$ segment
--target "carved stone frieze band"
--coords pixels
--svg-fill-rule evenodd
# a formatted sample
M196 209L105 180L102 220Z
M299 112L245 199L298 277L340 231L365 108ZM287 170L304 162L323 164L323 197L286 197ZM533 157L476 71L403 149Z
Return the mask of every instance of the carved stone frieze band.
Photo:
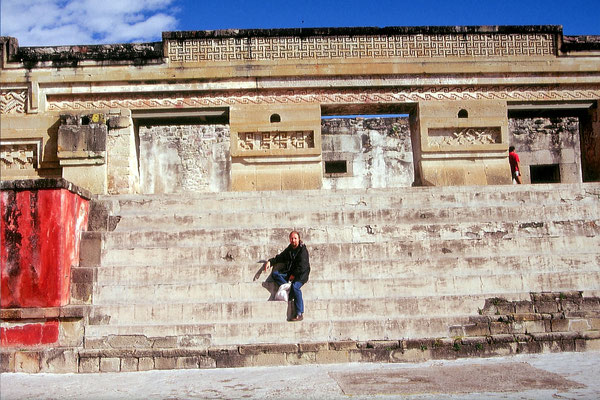
M428 144L430 148L441 148L454 146L477 145L481 145L492 144L501 142L501 131L500 127L474 127L472 128L432 128L428 129Z
M25 140L6 141L0 142L0 170L32 170L38 167L39 163L41 140L37 139L23 139Z
M353 58L372 59L406 57L420 58L471 57L538 56L550 56L556 54L556 43L553 33L524 33L516 34L479 33L462 35L438 34L374 35L332 36L310 36L226 38L205 38L178 40L169 40L167 44L169 62L235 61L257 60L342 59Z
M27 89L0 89L0 114L22 114L26 112L27 93Z
M49 95L47 99L47 111L66 111L93 110L117 108L132 109L185 108L226 106L240 104L300 104L304 103L333 104L396 103L415 103L420 101L477 100L538 101L559 101L592 100L600 99L600 87L496 86L498 87L430 87L380 90L376 89L352 89L340 90L334 89L304 90L267 90L259 92L252 91L210 92L176 92L160 94L154 93L132 93L88 96L82 95Z
M314 131L295 131L293 132L243 132L238 133L238 147L241 151L264 150L289 149L301 149L314 148Z

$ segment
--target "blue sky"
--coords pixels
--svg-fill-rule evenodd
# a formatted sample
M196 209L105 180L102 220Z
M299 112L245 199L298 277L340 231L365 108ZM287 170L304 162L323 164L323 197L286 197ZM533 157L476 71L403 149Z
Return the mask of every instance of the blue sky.
M378 0L349 0L345 1L323 0L261 0L22 0L0 0L0 31L3 36L16 36L21 46L41 46L73 44L115 43L159 41L163 31L186 30L249 29L372 26L482 25L562 25L565 35L600 35L600 0Z

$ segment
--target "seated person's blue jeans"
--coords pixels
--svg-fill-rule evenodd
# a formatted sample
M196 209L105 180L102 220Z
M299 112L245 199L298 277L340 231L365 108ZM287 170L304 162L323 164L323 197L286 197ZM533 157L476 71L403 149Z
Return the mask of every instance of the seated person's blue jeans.
M304 314L304 307L303 302L302 293L300 289L303 285L303 283L299 281L294 281L291 288L290 293L290 300L294 299L296 311L296 314ZM275 282L279 285L281 285L288 282L289 274L285 274L273 269L272 276Z

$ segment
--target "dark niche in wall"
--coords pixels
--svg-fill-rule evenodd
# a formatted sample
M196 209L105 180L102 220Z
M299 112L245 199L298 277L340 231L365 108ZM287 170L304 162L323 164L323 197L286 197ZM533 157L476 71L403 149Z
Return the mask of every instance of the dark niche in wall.
M333 161L325 161L325 173L338 174L343 174L347 173L347 161L345 160L337 160Z
M559 164L549 164L545 165L530 165L530 176L532 184L551 183L560 183L560 171Z

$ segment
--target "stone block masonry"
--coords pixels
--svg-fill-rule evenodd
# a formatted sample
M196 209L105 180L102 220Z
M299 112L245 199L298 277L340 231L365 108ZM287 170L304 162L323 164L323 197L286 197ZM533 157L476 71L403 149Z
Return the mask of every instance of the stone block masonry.
M523 353L537 353L551 351L580 351L600 349L600 332L598 328L600 317L600 297L584 297L581 292L532 292L530 301L511 301L501 298L489 298L478 316L472 318L472 325L449 327L449 337L435 338L361 341L347 341L289 344L265 344L233 346L225 349L213 348L206 350L164 350L151 352L140 350L133 358L146 359L153 357L161 368L173 369L186 368L207 368L240 367L270 365L294 365L314 363L367 362L412 362L433 359L452 359L464 357L485 357ZM87 359L116 357L119 352L103 350L93 351L80 352L80 372L95 372L87 370ZM546 314L548 302L552 304L558 312ZM500 324L506 328L495 332L494 324ZM539 322L540 329L532 328L531 322ZM480 326L475 331L472 326Z
M106 115L108 129L107 146L108 150L107 161L107 193L112 194L139 193L139 166L136 140L135 129L131 116L131 111L127 109L110 109Z
M414 181L414 173L412 147L408 119L400 117L394 118L335 118L322 120L322 139L324 172L323 189L394 187L410 187ZM345 168L328 173L328 166L333 163L342 163Z
M489 298L478 316L473 316L471 325L449 327L449 335L445 337L414 339L355 341L351 340L292 344L265 344L179 349L131 346L120 348L87 349L74 352L68 349L19 351L14 353L0 352L2 372L78 372L83 373L140 371L154 369L222 368L279 365L297 365L319 363L370 362L416 362L434 359L453 359L467 357L487 357L526 353L541 353L546 352L600 350L600 297L584 297L581 292L532 292L530 301L511 301L501 298ZM548 313L550 303L557 312ZM498 324L504 328L500 329L494 328Z
M560 173L558 177L561 183L574 183L582 181L582 169L580 135L580 123L578 117L565 117L543 118L509 118L510 144L514 146L520 157L524 183L531 183L531 170L537 166L556 165Z
M168 126L139 126L140 150L140 189L142 193L204 192L210 191L214 192L227 191L230 183L230 136L229 127L225 125L172 125Z

